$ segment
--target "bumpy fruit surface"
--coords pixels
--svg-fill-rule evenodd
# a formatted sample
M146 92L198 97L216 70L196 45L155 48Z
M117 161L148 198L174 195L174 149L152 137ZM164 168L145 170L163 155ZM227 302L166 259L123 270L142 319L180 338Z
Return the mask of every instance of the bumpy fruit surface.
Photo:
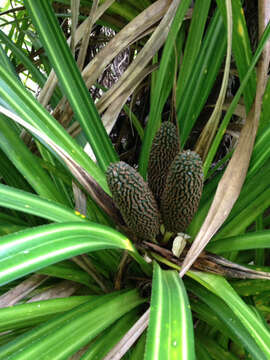
M121 161L110 165L107 170L107 182L112 194L113 201L120 211L122 216L130 230L139 238L149 241L155 239L155 238L159 231L160 225L160 216L157 204L152 193L147 184L136 170L124 162Z
M180 147L179 140L176 127L173 123L169 122L163 122L153 141L150 154L148 168L148 182L149 186L159 204L164 189L168 170L173 160L179 151Z
M178 154L171 165L167 177L164 191L162 195L161 204L161 213L164 224L167 231L176 232L184 232L192 219L194 214L197 210L202 192L203 186L203 179L202 162L199 155L192 151L188 150Z

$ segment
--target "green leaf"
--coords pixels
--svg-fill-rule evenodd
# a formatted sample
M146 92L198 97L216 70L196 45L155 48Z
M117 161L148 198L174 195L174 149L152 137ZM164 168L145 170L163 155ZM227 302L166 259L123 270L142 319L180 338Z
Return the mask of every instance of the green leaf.
M67 358L89 342L101 332L122 316L145 301L139 296L136 290L132 290L127 292L115 294L111 294L77 307L55 321L49 322L48 325L45 324L42 331L42 326L38 329L43 332L42 336L37 337L27 346L23 348L19 348L16 353L11 354L10 359L22 360L35 359L43 360L48 359L58 360ZM48 327L52 327L49 332ZM43 331L47 327L47 331Z
M70 223L53 224L41 226L21 231L17 233L8 235L2 237L0 243L0 265L1 269L0 278L0 284L7 283L39 269L62 260L87 252L111 248L118 248L130 251L132 253L136 254L136 250L128 239L117 231L105 226L88 222L68 222Z
M163 271L155 262L154 269L151 303L150 312L150 318L147 336L145 360L156 359L172 360L175 359L195 359L194 344L192 316L191 315L188 299L184 285L177 272L173 271Z
M263 168L252 177L248 178L245 183L243 187L240 195L229 217L221 229L213 239L214 241L225 237L237 235L241 233L253 222L254 222L259 215L264 213L264 210L268 208L270 204L270 197L269 199L270 189L269 179L270 171L270 164L266 164Z
M39 2L31 0L26 0L24 3L40 36L43 45L61 84L64 92L74 112L76 117L80 123L86 137L90 143L101 168L105 171L110 162L117 161L118 159L117 155L102 123L98 113L73 57L54 13L50 2Z
M182 63L181 64L179 74L177 81L177 89L178 97L181 98L186 90L186 86L187 86L193 71L199 52L201 48L201 44L203 36L205 30L205 26L208 14L211 1L207 0L205 1L196 1L193 10L191 22L189 30L186 44Z
M168 95L168 91L165 91L166 97L164 97L164 87L168 88L169 91L173 84L172 80L168 85L167 80L170 72L172 72L171 68L174 67L174 61L172 64L172 57L175 57L174 48L177 36L187 10L190 4L191 0L182 0L180 3L172 24L164 47L160 66L156 77L154 95L152 99L149 117L146 130L144 135L139 164L139 171L145 179L146 176L148 160L153 139L159 127L161 118L161 114L165 102Z
M11 41L9 37L1 30L0 31L0 41L5 44L7 45L7 46L21 63L26 67L31 74L32 79L39 84L40 88L41 86L42 88L46 81L46 78L32 62L25 54L18 45ZM54 99L59 101L55 95L52 95ZM59 96L59 92L58 90L58 94Z
M0 173L5 184L27 191L31 192L32 190L31 186L29 184L23 177L21 174L11 162L4 152L0 149Z
M253 233L249 233L237 235L238 236L229 237L212 242L207 246L207 250L219 254L219 253L235 251L243 250L256 249L270 248L270 230L265 230L263 231L257 231Z
M193 302L191 303L192 307L192 310L198 313L199 319L201 312L205 309L206 310L204 315L205 317L204 321L208 322L211 317L208 311L213 312L213 317L216 318L217 317L220 321L220 325L217 325L217 322L213 323L209 322L209 325L213 327L217 327L221 333L229 337L240 346L244 346L251 355L254 360L261 360L266 359L265 356L256 343L252 335L248 332L239 319L228 306L224 302L221 298L213 294L202 286L194 281L190 279L186 279L185 282L187 285L187 289L191 292L204 303L208 305L203 305L196 299L196 305L197 306L193 307Z
M258 135L261 135L265 130L269 128L269 123L270 105L269 99L270 95L270 80L268 79L263 99L262 109L259 127L258 131Z
M56 329L59 328L69 321L71 321L73 317L75 317L90 311L96 307L103 304L104 302L113 298L118 294L113 292L112 294L100 296L91 299L85 303L80 306L77 306L73 309L47 322L38 326L27 332L13 341L1 347L0 348L0 360L6 360L8 356L24 348L31 344L35 341L44 336L52 332Z
M0 44L0 63L1 63L5 66L7 70L13 73L13 75L17 77L17 79L19 79L17 74L12 63L10 62L9 58L5 52L2 46Z
M224 25L219 11L216 11L212 17L209 25L200 51L198 55L190 77L184 92L182 94L177 91L176 96L176 105L178 125L180 133L181 142L181 146L183 149L191 130L195 123L205 103L215 81L226 51L226 34Z
M200 283L205 287L222 299L231 309L252 336L260 349L262 350L267 359L270 358L270 334L269 330L265 327L250 308L243 301L238 295L235 291L226 280L225 278L216 275L205 273L190 271L190 276L195 280Z
M248 32L246 24L243 10L242 5L240 0L235 0L231 2L232 6L233 17L232 21L233 25L233 44L232 48L234 57L237 67L239 77L241 82L242 82L251 64L252 54ZM246 87L243 92L247 113L250 109L252 105L254 98L256 90L256 75L255 70L253 70ZM223 17L224 24L226 24L226 8L224 0L217 0L217 3Z
M243 76L241 80L241 84L234 97L232 101L220 126L204 164L204 171L206 175L217 151L219 145L225 132L230 120L243 92L247 86L247 85L250 80L252 84L252 77L254 74L254 69L257 62L261 54L265 44L270 34L270 24L268 24L260 40L258 47L246 72ZM251 176L266 160L269 156L269 152L265 151L268 147L264 145L262 146L255 145L251 162L247 176ZM250 89L247 93L250 99L251 94ZM260 140L264 139L265 141L265 136L261 136ZM264 150L262 155L262 147Z
M216 340L209 337L201 333L196 336L196 340L198 338L205 347L210 355L212 359L219 360L237 360L239 359L235 356L229 351L224 350L224 348L219 345Z
M20 172L39 195L45 198L65 203L65 198L57 190L53 182L46 171L41 166L34 156L28 149L21 139L18 133L15 131L14 126L6 116L0 114L0 146L5 153Z
M213 360L212 356L211 358L208 352L203 345L200 340L201 339L196 339L196 351L197 359L204 360Z
M92 289L93 285L93 281L89 275L72 261L64 261L59 263L51 265L42 269L37 271L37 273L47 275L53 277L64 279L80 283L85 285Z
M0 65L0 104L16 113L24 120L42 132L63 149L80 165L87 171L89 172L105 191L109 192L104 172L96 165L76 142L48 112L24 87L12 73L6 69L5 65L1 60ZM55 154L49 146L45 142L44 144L49 150Z
M85 216L76 211L74 211L67 207L58 203L45 199L31 193L30 193L10 187L6 185L0 184L0 206L8 208L17 210L26 213L38 216L55 222L72 221L76 221L80 222L84 220Z
M231 284L236 292L241 296L247 297L248 296L252 296L250 295L256 296L256 302L259 309L261 307L263 298L265 297L264 303L268 304L269 302L270 280L255 279L249 279L247 280L240 280L242 281L236 280L232 281ZM265 271L269 271L269 266L268 268L262 267L251 267L257 269L255 270ZM257 301L260 300L260 302Z
M133 349L130 356L129 360L134 360L143 359L144 353L145 353L146 335L146 331L144 331L133 348Z
M135 309L124 316L109 328L104 331L91 345L87 352L82 356L81 360L92 360L103 359L105 356L113 347L125 334L132 326L138 318L138 311Z
M28 327L43 322L48 321L51 317L69 310L96 297L97 296L71 296L73 297L45 300L31 303L21 304L17 305L0 309L0 331L4 331Z

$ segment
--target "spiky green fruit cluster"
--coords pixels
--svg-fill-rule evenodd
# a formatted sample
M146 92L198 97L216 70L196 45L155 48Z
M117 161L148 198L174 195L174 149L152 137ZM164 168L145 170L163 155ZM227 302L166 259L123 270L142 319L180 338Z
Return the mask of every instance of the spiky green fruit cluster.
M106 177L107 175L107 182L112 194L113 201L120 211L122 216L130 230L139 238L150 241L154 239L159 232L160 224L160 215L157 204L153 195L147 184L141 176L136 170L127 164L121 161L110 165L107 170Z
M153 141L150 153L149 161L148 166L148 182L149 186L159 204L161 197L162 193L164 189L168 170L173 160L179 151L180 149L179 136L178 138L177 130L174 124L170 122L163 122Z
M167 231L176 232L183 232L192 220L194 214L197 210L202 192L203 186L203 179L202 162L199 155L192 151L188 150L182 152L177 155L170 166L166 180L164 191L161 200L161 213L164 224Z

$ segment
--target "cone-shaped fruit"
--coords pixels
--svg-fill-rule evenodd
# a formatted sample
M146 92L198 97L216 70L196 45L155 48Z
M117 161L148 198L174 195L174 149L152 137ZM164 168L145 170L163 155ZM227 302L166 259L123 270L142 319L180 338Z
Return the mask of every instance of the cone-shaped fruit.
M154 239L159 232L160 224L160 216L157 204L152 193L147 184L136 170L124 162L121 161L110 165L107 170L107 182L112 194L113 201L120 211L129 229L139 238L150 241Z
M192 151L188 150L178 154L175 158L170 167L161 201L161 213L164 224L167 231L176 232L184 232L192 219L194 214L197 210L202 192L203 186L203 179L202 162L199 155Z
M149 186L159 204L164 188L168 170L173 160L179 151L180 149L180 145L176 127L173 123L169 122L163 122L153 141L150 153L148 168L148 182Z

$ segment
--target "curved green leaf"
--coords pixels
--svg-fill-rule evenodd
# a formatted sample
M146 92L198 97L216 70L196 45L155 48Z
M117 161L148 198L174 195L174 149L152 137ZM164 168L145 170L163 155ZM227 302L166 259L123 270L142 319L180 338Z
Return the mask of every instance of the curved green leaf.
M145 301L140 297L135 289L130 291L123 293L119 293L113 296L102 297L103 301L95 300L96 304L93 308L94 302L90 302L90 309L88 303L81 305L63 316L63 320L61 326L54 326L50 332L46 332L43 336L39 337L28 346L18 349L18 352L11 354L10 359L22 360L37 359L43 360L50 359L58 360L67 358L89 342L101 332L122 316ZM79 309L80 313L78 314Z
M0 284L6 283L49 265L62 260L84 253L103 249L116 248L124 249L134 253L137 252L129 240L122 234L108 227L93 223L68 222L70 223L52 224L38 227L21 231L17 233L8 235L2 237L0 243Z
M202 344L200 340L201 339L196 339L196 354L198 359L203 360L213 360L213 359L205 348Z
M23 359L33 359L31 358L44 359L43 351L32 358L28 351L34 351L44 350L44 354L50 348L46 349L47 344L46 340L49 335L48 343L50 341L50 346L54 343L55 346L58 341L61 347L73 346L73 340L66 342L69 337L75 335L75 331L80 331L76 324L76 320L80 318L84 320L84 324L82 324L82 329L84 333L81 340L79 334L74 345L77 346L79 340L85 341L85 336L90 336L97 330L96 319L102 328L97 331L103 331L104 327L111 325L107 323L107 317L109 322L115 317L115 320L124 314L143 301L138 295L137 291L132 291L126 292L120 291L92 298L88 301L70 310L63 314L59 315L43 324L34 328L21 336L0 348L0 360L6 360L10 356L16 359L22 351ZM114 309L115 314L107 313L106 304L113 304L117 304L120 309ZM55 334L62 336L61 329L63 328L66 337L59 342L59 337L54 341ZM125 304L125 300L132 304L128 310L129 304ZM53 355L45 359L56 359ZM69 327L69 334L66 334L66 327ZM121 315L121 307L125 307L124 311ZM101 317L101 312L103 315L103 320ZM89 322L88 315L90 316Z
M261 231L261 232L257 231L253 233L247 233L232 237L229 237L212 242L207 246L207 250L216 253L221 253L234 251L265 248L270 248L270 230Z
M96 339L91 345L87 351L81 358L81 360L92 360L103 359L105 356L116 343L121 340L121 339L125 334L132 326L138 318L138 311L135 309L124 316L109 328L104 331L101 336Z
M22 328L25 328L31 325L35 325L42 322L48 321L50 317L54 316L61 313L65 312L96 297L97 296L71 296L73 297L54 299L46 300L23 304L16 305L11 307L7 307L0 309L0 331L4 331Z
M243 76L241 80L241 84L234 97L232 101L220 126L216 136L210 149L207 157L204 164L204 170L206 174L213 160L223 136L235 109L240 99L242 92L246 89L248 82L252 83L252 76L254 73L254 69L257 62L263 50L265 44L269 36L270 32L270 24L268 24L260 40L257 50L252 59L249 67ZM250 166L247 177L254 173L254 168L258 169L258 164L266 161L267 157L269 157L268 150L261 155L262 150L261 146L255 145L254 150L256 149L257 164L254 160L254 151L252 157ZM246 92L246 98L250 99L252 90L251 92L250 89ZM261 136L259 140L265 139L265 136ZM258 145L260 142L257 141ZM250 106L250 104L247 105ZM265 151L267 147L266 146Z
M204 345L207 350L208 354L210 355L212 359L219 360L238 360L238 357L237 357L229 351L224 349L224 347L219 344L216 340L206 335L201 331L197 336L196 334L196 340L199 339L203 345Z
M154 268L153 283L150 312L150 318L147 336L145 360L161 359L163 360L184 359L188 360L195 359L194 345L193 326L191 313L187 295L183 282L175 271L164 271L155 263Z
M256 343L252 335L248 332L239 319L228 306L224 302L223 300L212 293L196 282L190 279L186 279L187 289L193 293L197 297L194 305L193 301L191 304L192 310L198 313L200 319L202 314L204 318L203 320L211 326L215 327L223 334L229 337L240 346L244 346L251 355L254 360L266 360L265 356ZM212 315L212 319L220 321L208 321L211 319L210 312ZM198 302L197 298L201 300L204 304Z
M25 54L18 45L17 45L11 41L9 37L1 30L0 31L0 42L1 42L7 46L21 63L28 69L31 74L33 80L37 82L41 88L45 83L46 81L46 78Z
M145 352L146 336L146 332L145 330L138 340L133 348L133 349L130 356L129 360L132 360L143 359L144 354Z
M225 29L220 12L218 10L212 17L209 25L194 67L184 92L183 94L179 94L178 89L176 95L177 118L179 127L181 142L181 147L183 148L186 142L190 132L198 117L212 88L214 82L216 78L226 51L226 36Z
M72 261L66 260L68 261L63 261L49 266L41 269L36 272L39 274L47 275L49 276L67 280L79 283L86 285L89 289L95 288L96 292L92 292L99 294L99 291L95 286L92 279L87 272L82 269Z
M83 129L86 137L90 143L100 166L105 171L110 162L117 161L117 155L102 123L96 108L91 98L74 59L54 13L50 2L39 2L30 0L26 0L24 3L38 31L44 47L57 75L59 80L75 114Z
M249 307L238 295L235 291L226 280L225 278L216 275L205 273L200 272L190 271L188 275L201 284L219 297L227 304L242 323L254 339L260 349L262 350L268 360L270 357L270 332L262 323L254 313Z
M109 192L104 172L95 164L77 143L49 113L46 109L42 107L29 91L27 91L14 75L14 74L6 70L5 64L2 60L0 63L0 104L16 113L24 120L49 137L54 142L61 147L80 165L91 174L105 191ZM49 150L55 154L49 146L45 143L43 143Z
M10 61L9 58L1 45L0 46L0 63L1 63L5 66L6 70L10 71L18 80L18 76L13 65Z
M207 19L211 0L205 1L196 1L194 5L191 22L186 43L183 59L180 67L179 74L177 81L177 88L178 96L181 98L186 90L186 86L187 86L191 75L194 70L195 63L200 50L203 36L205 30L205 26Z
M55 222L72 221L83 221L85 218L85 216L76 211L74 211L65 206L49 200L40 197L34 194L30 193L10 187L6 185L0 184L0 206L20 211L26 213L38 216Z
M5 184L27 191L31 192L32 190L31 186L29 184L11 162L4 152L0 149L0 173Z
M85 303L72 309L72 310L65 313L36 327L15 339L15 340L1 347L0 348L0 359L5 360L14 353L38 340L38 339L47 336L45 335L52 332L59 328L69 321L74 317L79 316L94 309L96 307L102 305L106 301L111 299L118 295L117 293L112 293L112 294L100 296L91 299Z
M38 194L46 198L64 203L65 203L65 198L57 190L54 183L46 171L42 168L37 160L24 143L17 132L15 131L14 126L7 117L0 113L0 146L4 152Z

